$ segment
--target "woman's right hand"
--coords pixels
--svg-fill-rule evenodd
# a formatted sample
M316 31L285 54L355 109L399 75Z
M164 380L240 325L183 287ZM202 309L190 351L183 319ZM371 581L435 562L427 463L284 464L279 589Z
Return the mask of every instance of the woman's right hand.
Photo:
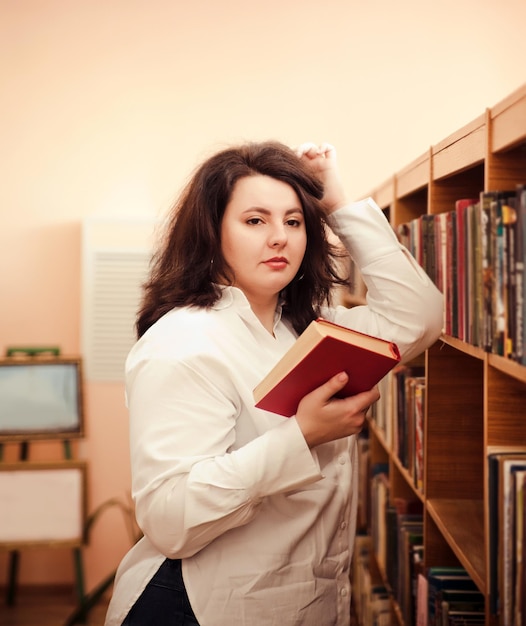
M346 205L348 202L338 169L336 150L331 144L326 143L319 145L311 142L307 142L300 145L296 152L299 157L323 183L324 188L324 192L322 200L322 205L327 215Z
M380 395L376 386L370 390L343 399L333 397L347 384L348 376L345 372L341 372L303 398L299 404L296 415L296 419L309 447L312 448L321 444L359 433L363 426L367 411L372 404L379 399Z

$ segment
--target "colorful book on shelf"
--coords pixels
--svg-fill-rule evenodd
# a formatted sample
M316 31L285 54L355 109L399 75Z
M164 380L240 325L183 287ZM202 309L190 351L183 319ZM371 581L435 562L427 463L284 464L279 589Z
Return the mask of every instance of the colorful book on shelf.
M371 592L371 536L358 533L356 536L353 556L352 569L352 584L353 602L358 620L363 623L365 615L369 608L369 599Z
M358 531L367 528L369 520L368 516L369 506L369 483L370 461L371 457L370 450L370 438L363 432L357 437L358 463L359 470L358 477L358 499L357 522L357 527ZM368 429L365 429L366 434Z
M402 567L399 551L400 528L406 521L417 522L421 522L423 518L423 505L421 500L415 500L398 497L394 497L392 502L388 503L385 510L386 542L386 553L385 576L395 596L398 597L403 580L401 575Z
M466 212L466 269L467 273L466 296L466 339L471 345L480 346L480 329L482 314L482 304L481 300L482 286L482 267L480 237L481 220L480 217L480 201L468 206Z
M453 624L484 624L485 612L485 601L484 596L479 590L470 590L444 589L439 592L437 598L437 602L440 608L440 613L438 621L439 626Z
M389 503L389 489L388 464L380 463L374 463L371 468L371 477L370 481L371 487L370 517L371 539L372 549L378 564L384 572L386 565L387 537L386 514Z
M457 292L457 266L456 243L456 211L449 211L446 215L446 289L445 293L446 309L445 328L446 334L454 337L458 337L458 315Z
M514 590L514 605L513 610L514 624L522 624L526 623L526 577L525 572L526 562L526 501L525 497L526 483L526 470L521 470L516 472L514 476L515 482L515 514L514 525L515 529L514 556L514 573L515 577Z
M525 265L526 261L526 184L517 186L517 235L516 258L515 265L516 269L517 291L516 313L517 321L517 361L526 366L526 269Z
M390 623L391 601L389 593L386 587L381 584L372 586L369 601L369 610L370 618L374 624L386 624Z
M434 222L435 256L436 278L435 283L443 295L443 312L444 328L446 330L448 314L447 307L448 303L447 294L448 286L447 282L448 278L448 270L447 266L448 260L448 213L440 213L434 216Z
M486 265L490 282L491 316L489 320L491 339L490 351L501 356L511 356L513 352L513 331L510 331L510 324L514 325L514 306L510 302L514 297L514 291L511 284L515 281L514 273L515 219L516 190L497 191L489 195L489 249L485 252L490 255L491 263Z
M515 626L514 620L515 584L515 516L516 512L515 491L515 476L520 473L526 471L526 453L522 458L518 456L503 457L499 459L499 476L501 497L499 503L499 603L500 625L505 626Z
M468 228L467 227L467 208L479 202L478 198L462 198L455 201L456 233L457 284L458 328L458 338L462 340L466 340L467 332L467 288L468 262L466 258Z
M526 467L526 448L506 446L504 447L491 447L487 458L488 462L489 542L489 608L492 615L502 614L503 618L507 614L508 623L512 612L513 576L509 580L513 567L516 544L512 536L513 532L515 507L515 492L513 480L514 472Z
M518 234L518 217L517 194L514 190L513 194L503 200L503 205L502 210L504 226L504 244L505 264L503 276L503 292L505 316L505 329L504 356L511 359L516 360L517 356L517 331L516 327L517 321L516 311L517 291L517 284L518 276L516 250Z
M436 252L436 228L435 224L437 216L430 214L425 214L420 217L421 239L422 243L421 264L424 270L434 283L438 286L437 277Z
M415 378L414 395L415 434L414 439L415 443L414 460L414 482L415 486L419 492L423 492L424 484L424 447L425 443L424 439L425 427L425 404L426 382L425 377Z
M392 407L394 395L394 376L395 368L380 380L378 384L378 389L380 393L380 397L371 407L370 411L368 412L369 422L374 424L374 426L381 434L386 445L390 447L392 440L393 429L392 424L394 411Z
M396 596L400 581L399 572L398 549L398 513L396 507L388 503L385 508L384 521L386 529L386 543L385 566L384 575L394 595Z
M486 352L492 352L493 336L492 330L494 301L493 303L494 276L494 268L491 226L492 221L491 212L492 203L496 200L497 192L483 192L480 194L481 226L480 234L481 238L482 293L482 313L481 346Z
M526 219L526 184L517 185L515 193L507 202L509 211L504 213L508 218L504 225L507 236L508 278L507 304L508 312L507 321L508 342L507 344L508 352L506 356L524 365L524 352L525 308L524 295L525 291Z
M444 590L478 590L476 585L464 568L453 566L449 567L430 567L427 572L428 588L428 622L430 626L434 626L441 623L438 621L441 614L441 603Z
M428 580L424 572L420 572L417 577L417 588L416 615L415 626L428 626Z
M448 607L455 610L477 611L484 608L485 602L485 596L479 589L444 589L440 592L441 602L448 602Z
M511 205L515 196L514 192L501 192L494 206L495 232L495 278L494 291L495 301L494 334L493 353L503 356L508 356L509 351L508 318L508 294L510 269L509 264L509 227L512 217L513 209Z
M416 485L417 446L419 449L419 453L422 455L420 460L423 462L423 429L424 423L423 406L417 406L418 398L421 402L421 396L422 386L425 386L425 376L409 377L406 381L406 401L408 441L407 444L407 468L413 480L413 484ZM420 408L420 414L416 413ZM417 443L417 437L419 437L419 441Z
M412 397L413 381L417 378L421 380L425 375L425 367L421 365L401 365L394 370L395 388L395 405L396 409L395 418L395 424L396 438L394 442L394 448L403 466L409 470L411 456L413 448L414 436L414 430Z
M349 377L348 382L337 397L347 397L372 388L396 365L400 362L400 353L395 343L341 326L325 319L320 318L311 322L289 350L257 386L254 390L256 407L288 417L294 415L302 398L341 371L345 371Z
M404 623L409 624L413 624L416 611L416 587L415 570L414 565L416 554L422 550L423 546L423 520L422 516L408 515L401 515L398 519L398 538L399 584L397 596L397 600L404 619Z

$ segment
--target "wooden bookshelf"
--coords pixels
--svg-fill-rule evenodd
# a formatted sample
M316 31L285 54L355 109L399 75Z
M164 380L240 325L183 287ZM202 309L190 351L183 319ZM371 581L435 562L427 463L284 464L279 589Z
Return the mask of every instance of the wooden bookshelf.
M397 456L394 442L386 442L384 434L372 421L369 428L371 465L389 460L389 501L410 497L423 503L424 540L423 567L451 565L464 567L485 598L485 626L500 626L504 624L501 612L492 615L490 603L490 511L487 455L493 447L526 447L526 366L445 333L425 354L424 489L416 489L413 477ZM520 184L526 184L526 84L501 102L485 111L477 118L430 149L372 191L371 195L385 212L394 228L426 214L435 215L454 210L456 200L463 198L478 198L482 192L513 189ZM391 617L392 624L407 626L394 596Z

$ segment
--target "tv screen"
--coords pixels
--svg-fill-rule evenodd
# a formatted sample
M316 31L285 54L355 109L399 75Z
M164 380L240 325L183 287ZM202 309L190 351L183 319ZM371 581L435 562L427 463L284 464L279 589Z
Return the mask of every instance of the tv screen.
M81 363L79 359L67 359L59 357L45 360L8 358L0 360L0 440L13 439L46 438L64 438L82 435L83 421Z

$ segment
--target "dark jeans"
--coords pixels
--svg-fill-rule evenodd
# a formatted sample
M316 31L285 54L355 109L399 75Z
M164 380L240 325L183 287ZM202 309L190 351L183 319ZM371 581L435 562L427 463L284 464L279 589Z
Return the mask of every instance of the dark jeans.
M199 626L189 602L182 576L181 561L166 559L146 587L131 609L122 626Z

